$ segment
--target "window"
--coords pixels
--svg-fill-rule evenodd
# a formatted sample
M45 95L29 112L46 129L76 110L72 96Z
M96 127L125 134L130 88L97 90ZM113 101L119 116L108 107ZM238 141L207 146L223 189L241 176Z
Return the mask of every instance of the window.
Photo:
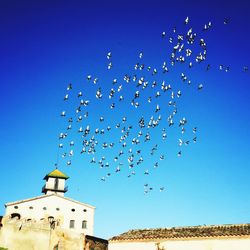
M18 206L14 206L14 209L18 209Z
M56 208L57 211L61 210L59 209L61 208Z
M48 220L49 222L53 222L54 218L53 216L48 216Z
M21 217L22 216L18 213L12 213L11 216L11 218L15 218L20 219Z
M43 207L43 210L47 210L47 208L45 207Z
M55 178L54 189L57 190L58 190L58 178Z
M32 205L31 207L30 205L29 209L33 209Z
M72 212L76 212L75 211L74 207L73 209L71 209Z
M84 209L83 212L87 212L87 209Z
M82 229L86 229L87 227L87 222L88 221L84 220L82 222Z
M70 225L69 226L70 228L74 228L75 226L75 220L70 220Z

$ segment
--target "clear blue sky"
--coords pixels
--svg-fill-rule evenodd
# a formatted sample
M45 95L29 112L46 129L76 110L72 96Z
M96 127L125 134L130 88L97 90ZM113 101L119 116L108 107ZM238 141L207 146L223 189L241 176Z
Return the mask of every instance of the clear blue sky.
M190 16L190 23L201 37L206 39L208 51L207 62L211 64L211 70L207 72L204 65L195 67L190 71L185 70L194 82L202 82L205 88L198 93L195 85L183 87L178 76L183 69L176 67L176 75L166 76L166 81L174 85L179 84L183 90L183 95L178 106L178 115L186 117L190 123L189 132L193 125L198 127L197 143L184 148L182 156L177 158L179 133L178 126L170 130L167 126L168 139L165 145L155 137L166 158L154 172L148 176L143 175L143 169L151 169L154 161L151 156L145 157L143 168L132 178L126 178L127 173L120 172L105 182L100 181L104 170L90 164L88 156L75 154L72 166L66 166L59 160L61 170L70 175L68 196L96 206L95 227L95 236L107 238L130 229L141 228L179 226L209 224L244 223L250 222L250 180L249 148L250 72L242 73L244 64L250 67L249 36L250 18L248 1L134 1L44 1L4 1L0 2L0 79L1 87L0 110L1 165L0 214L4 214L4 203L40 195L44 175L54 169L57 153L58 135L64 124L59 114L64 109L73 111L71 106L65 107L63 100L68 83L72 82L73 86L87 94L91 93L92 89L86 82L86 74L97 75L104 92L109 92L111 78L121 77L128 72L132 72L131 68L138 60L138 52L143 51L146 64L159 67L171 48L168 42L161 39L161 31L166 31L168 37L175 25L182 33L185 29L183 22L186 16ZM136 112L129 112L124 106L114 115L109 112L105 113L106 123L119 121L118 113L130 115L130 123L135 123ZM101 105L95 101L88 112L95 117L105 111L104 106L109 104L108 100ZM113 54L113 69L108 72L106 55L111 50ZM143 185L146 181L156 188L148 195L143 194ZM202 33L202 26L211 20L213 26L210 32ZM218 70L220 64L230 66L230 71L226 73ZM138 112L145 114L149 111L141 107ZM223 19L229 17L229 23L224 26ZM160 193L158 188L165 185L165 191ZM128 87L125 93L134 93ZM149 146L145 144L141 149L146 150ZM111 150L108 157L114 156ZM107 139L112 140L115 133Z

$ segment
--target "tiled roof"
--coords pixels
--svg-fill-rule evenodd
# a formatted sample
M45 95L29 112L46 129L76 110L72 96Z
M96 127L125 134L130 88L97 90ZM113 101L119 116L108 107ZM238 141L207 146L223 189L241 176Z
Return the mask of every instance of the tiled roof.
M44 179L47 179L49 177L55 177L59 178L68 179L69 177L65 174L60 171L61 170L56 169L54 170L45 176Z
M111 238L110 241L134 241L139 240L162 239L190 238L205 237L215 237L246 236L250 236L250 224L231 224L229 225L225 225L205 226L183 227L164 228L154 229L144 229L132 230Z

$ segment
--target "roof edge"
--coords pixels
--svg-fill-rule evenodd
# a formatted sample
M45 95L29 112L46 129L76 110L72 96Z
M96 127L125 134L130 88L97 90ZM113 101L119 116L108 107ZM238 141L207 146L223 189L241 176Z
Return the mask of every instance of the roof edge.
M83 203L79 201L63 196L59 195L52 193L54 194L48 194L35 197L22 200L11 202L5 203L5 209L8 205L9 206L22 203L44 198L54 196L64 199L69 201L74 202L78 204L86 206L90 208L95 209L96 207L86 203Z
M206 239L219 239L238 238L249 238L250 236L250 235L222 235L220 236L203 236L197 237L199 236L181 237L165 237L159 238L161 237L144 238L126 239L108 239L108 242L111 243L116 243L133 242L148 242L153 240L158 241L164 241L169 240L167 241L182 240L187 240Z
M207 225L191 226L181 227L155 228L137 229L133 229L112 237L108 240L111 242L129 242L136 241L165 240L163 239L170 240L186 239L205 238L212 238L235 237L250 237L250 223L243 223L239 224L229 224ZM157 231L165 230L168 231L174 231L176 232L180 230L189 230L192 229L198 229L202 230L207 229L221 229L221 234L216 234L206 235L208 234L200 235L188 235L184 236L176 234L172 236L170 235L157 235ZM225 232L226 229L235 228L240 228L244 229L246 226L245 233L237 231L229 232ZM145 237L145 233L149 232L152 234ZM132 234L138 234L137 236L131 237Z

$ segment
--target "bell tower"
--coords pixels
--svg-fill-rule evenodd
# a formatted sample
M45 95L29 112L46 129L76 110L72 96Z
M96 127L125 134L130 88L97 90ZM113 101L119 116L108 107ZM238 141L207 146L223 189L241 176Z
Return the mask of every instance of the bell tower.
M64 196L64 193L67 192L68 188L65 184L66 181L69 177L65 174L60 171L57 168L51 172L44 177L44 179L46 182L42 189L42 193L46 194L50 194L54 193L59 195Z

